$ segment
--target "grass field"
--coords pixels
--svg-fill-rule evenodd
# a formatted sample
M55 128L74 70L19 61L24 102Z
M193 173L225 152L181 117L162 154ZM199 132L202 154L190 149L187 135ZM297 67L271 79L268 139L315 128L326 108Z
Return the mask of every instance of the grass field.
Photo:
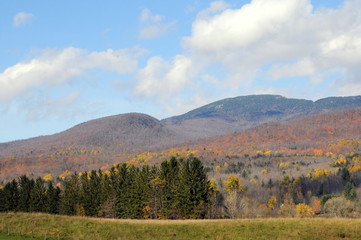
M141 239L217 239L221 240L246 239L306 239L361 239L361 219L327 219L323 218L307 219L250 219L228 220L179 220L175 221L169 220L122 220L100 219L77 217L58 216L43 214L11 213L0 213L0 239L12 240L25 239L19 236L30 237L37 239L90 239L94 240ZM8 232L12 236L18 236L19 238L7 236Z
M35 238L30 238L18 236L14 236L5 234L1 234L0 232L0 240L32 240Z

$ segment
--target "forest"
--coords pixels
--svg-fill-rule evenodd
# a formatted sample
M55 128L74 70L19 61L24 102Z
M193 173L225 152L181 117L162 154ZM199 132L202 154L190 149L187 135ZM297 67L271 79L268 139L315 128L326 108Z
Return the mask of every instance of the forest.
M74 173L65 177L54 180L47 176L32 179L24 175L7 183L0 187L0 212L16 211L25 212L42 212L56 214L112 218L135 219L198 219L272 217L312 217L316 215L347 217L359 217L361 209L358 190L361 182L361 174L357 172L350 172L348 168L349 162L357 156L333 163L337 171L316 169L308 174L294 178L284 174L281 179L264 181L259 184L255 181L245 181L246 176L230 173L225 180L219 179L209 179L201 160L193 156L185 159L173 157L157 165L150 165L137 166L125 163L112 166L110 170L102 170L79 173Z

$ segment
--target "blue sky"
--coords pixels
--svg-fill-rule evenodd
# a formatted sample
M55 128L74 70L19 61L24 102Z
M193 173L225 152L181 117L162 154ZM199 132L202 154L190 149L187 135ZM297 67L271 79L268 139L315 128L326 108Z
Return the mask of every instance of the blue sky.
M296 98L317 99L330 96L361 95L361 89L361 32L361 0L264 0L242 1L197 1L193 0L173 1L132 1L128 2L107 0L74 1L14 0L15 1L0 1L0 142L8 141L55 133L94 118L129 112L142 112L160 119L179 114L216 100L242 95L270 93Z

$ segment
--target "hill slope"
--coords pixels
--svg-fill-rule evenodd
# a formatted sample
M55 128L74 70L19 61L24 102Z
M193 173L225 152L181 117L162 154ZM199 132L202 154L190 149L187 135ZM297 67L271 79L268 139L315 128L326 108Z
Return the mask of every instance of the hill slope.
M148 115L136 113L125 114L102 118L80 124L66 131L52 135L0 144L0 179L16 177L20 174L28 173L35 176L49 173L58 174L66 170L81 171L100 168L102 166L131 160L141 152L160 152L184 144L184 149L188 149L192 145L187 142L203 138L236 132L250 127L272 122L281 122L316 113L332 111L336 109L349 108L361 105L361 97L329 98L314 102L306 100L288 99L280 96L270 95L259 95L257 96L246 96L222 100L194 110L186 114L160 121ZM344 123L336 120L332 124L326 119L324 123L337 129L349 122L349 130L345 129L340 136L345 138L359 134L356 123L351 119L344 119ZM325 133L318 132L319 126L311 129L300 120L303 127L292 126L304 131L315 133L314 140ZM260 131L267 128L271 132L282 132L277 125L261 126ZM216 138L212 144L221 146L228 151L228 145L223 145L224 137ZM259 137L252 137L253 139L243 140L242 144L251 141L255 145L262 144ZM144 162L155 157L152 155L143 155L140 159ZM255 136L255 130L246 131L245 136ZM162 156L167 156L175 152L169 151ZM294 138L305 139L302 134ZM264 132L258 136L268 136ZM315 120L311 118L311 126ZM283 141L287 141L286 137Z
M349 97L332 97L318 100L314 102L309 100L291 99L276 95L250 95L224 99L193 110L187 113L166 119L161 121L174 131L185 133L193 138L202 137L208 137L220 135L242 130L265 123L276 122L283 122L309 115L349 108L361 107L361 96Z
M104 164L119 160L126 158L126 154L130 154L147 151L155 151L172 146L184 141L183 137L168 129L158 120L148 115L135 113L125 114L102 118L83 123L63 132L57 134L0 144L0 174L0 178L8 175L15 176L19 174L32 173L36 175L48 172L55 173L70 169L80 171L87 169L98 168Z

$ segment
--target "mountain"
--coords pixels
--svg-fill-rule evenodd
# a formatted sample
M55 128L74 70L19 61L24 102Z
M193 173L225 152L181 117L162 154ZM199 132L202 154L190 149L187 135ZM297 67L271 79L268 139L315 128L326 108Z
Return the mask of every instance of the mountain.
M278 123L267 123L242 131L214 137L195 140L176 148L173 152L179 153L192 154L201 159L208 170L210 177L220 178L226 174L233 173L240 175L245 172L251 177L255 176L261 181L267 182L271 178L279 178L286 174L294 177L308 174L316 169L326 169L332 171L338 171L331 165L340 159L346 159L348 167L352 172L361 171L361 108L354 108L317 114L299 118L288 122ZM160 154L154 154L153 158L148 160L148 164L154 164L165 158Z
M45 152L54 152L60 149L69 147L84 148L103 148L110 152L119 152L119 149L126 149L127 153L132 153L136 151L149 151L164 146L168 146L182 141L177 134L168 129L158 120L148 115L137 113L127 113L93 120L80 124L60 133L48 136L44 136L23 140L0 144L0 156L9 155L13 154L21 156L28 155L37 154Z
M154 157L143 152L159 152L175 147L192 145L188 142L208 137L212 137L237 132L266 123L276 123L283 122L313 114L361 106L361 97L337 97L322 99L315 102L308 100L290 99L275 95L252 95L221 100L196 109L185 114L160 121L150 116L139 113L132 113L106 117L85 122L63 132L48 136L44 136L0 144L0 179L15 177L21 174L27 173L37 176L49 173L58 174L66 170L81 171L100 168L102 166L131 160L140 153L142 154L141 161L145 162ZM163 155L168 157L172 150Z
M286 98L278 95L250 95L224 99L193 110L187 113L162 120L162 122L175 132L180 132L192 138L209 137L220 135L242 130L265 123L276 122L283 122L309 115L326 112L357 107L361 107L361 96L347 97L333 97L321 99L316 101Z
M127 158L127 154L150 151L157 151L161 149L168 148L185 141L181 136L166 127L158 120L148 115L136 113L129 113L92 120L78 125L72 128L60 133L48 136L44 136L23 140L0 144L0 179L9 176L13 177L22 174L27 173L35 175L42 175L49 172L58 174L66 170L81 171L99 168L105 164L109 164L122 161Z

